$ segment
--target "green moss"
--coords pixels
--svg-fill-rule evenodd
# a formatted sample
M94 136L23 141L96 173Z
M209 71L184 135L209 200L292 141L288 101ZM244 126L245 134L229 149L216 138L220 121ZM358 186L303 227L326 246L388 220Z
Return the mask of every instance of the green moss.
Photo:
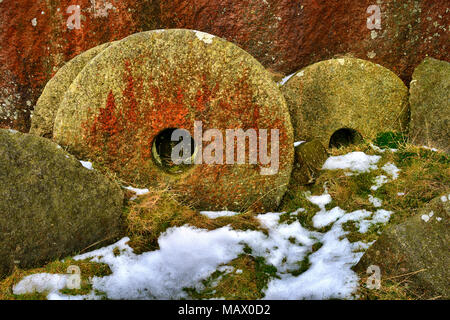
M406 138L403 133L399 132L393 132L389 131L389 132L378 133L373 143L377 146L384 149L387 148L394 149L398 149L405 144L407 139Z

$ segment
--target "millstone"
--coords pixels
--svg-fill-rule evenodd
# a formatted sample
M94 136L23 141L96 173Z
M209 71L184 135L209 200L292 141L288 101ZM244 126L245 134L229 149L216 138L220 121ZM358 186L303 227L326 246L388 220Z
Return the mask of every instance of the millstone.
M364 138L374 138L378 132L389 131L402 131L406 129L408 121L408 89L396 75L382 66L363 60L352 58L343 58L324 61L309 66L296 73L282 88L290 111L294 129L295 141L318 139L326 146L339 146L357 142Z
M51 138L53 133L53 126L57 111L65 93L73 81L86 64L106 48L110 45L110 43L106 43L93 48L92 48L77 56L65 64L46 85L35 107L31 124L30 133L40 136Z
M214 210L225 209L240 211L250 208L261 210L272 210L276 208L287 187L293 163L293 136L288 109L282 95L268 73L254 58L238 47L224 40L204 33L187 30L165 30L135 34L106 49L82 70L67 92L58 111L54 128L54 139L78 155L91 160L113 171L123 180L136 185L157 188L171 187L197 208ZM261 134L261 129L268 130L268 152L270 156L272 134L270 130L279 129L279 170L273 175L261 175L261 168L270 165L250 164L247 157L244 164L226 164L226 156L223 164L198 164L172 168L163 158L171 153L170 134L174 129L185 129L194 137L194 121L201 122L203 130L216 129L225 137L227 129L254 129ZM201 143L196 139L196 153L201 152ZM210 142L204 142L203 151Z

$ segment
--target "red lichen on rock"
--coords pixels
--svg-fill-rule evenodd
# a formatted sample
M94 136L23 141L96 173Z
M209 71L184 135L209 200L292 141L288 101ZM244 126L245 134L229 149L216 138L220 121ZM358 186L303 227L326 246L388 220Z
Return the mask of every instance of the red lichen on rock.
M407 0L402 1L388 0L379 4L381 16L381 29L369 29L367 19L372 20L374 12L368 10L370 6L377 5L375 0L342 0L338 1L320 0L244 0L240 1L228 0L175 0L161 2L161 18L162 24L174 27L195 29L222 37L237 44L257 58L266 67L274 71L289 74L313 63L346 54L378 63L392 70L408 83L414 68L428 55L441 60L450 60L448 47L449 39L448 26L450 22L447 1Z
M159 1L129 0L56 0L52 1L20 0L4 1L0 3L0 89L0 126L11 127L24 131L29 130L30 120L30 113L46 83L66 61L83 52L102 43L118 40L137 32L153 29L159 27ZM68 27L68 22L72 25L75 20L69 19L76 11L67 9L74 5L80 5L80 29Z

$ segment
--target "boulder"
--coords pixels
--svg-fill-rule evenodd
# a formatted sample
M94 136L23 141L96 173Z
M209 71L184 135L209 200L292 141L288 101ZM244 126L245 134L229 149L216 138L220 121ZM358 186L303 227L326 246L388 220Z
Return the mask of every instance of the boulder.
M308 141L316 138L325 146L336 147L361 141L361 138L374 139L379 132L392 131L405 131L409 120L408 95L408 89L394 73L383 67L368 61L352 58L342 58L323 61L307 67L299 71L286 82L281 88L289 108L294 129L294 136L296 141Z
M67 90L76 77L89 61L91 60L107 47L111 44L106 43L88 50L85 52L77 56L64 65L47 84L38 100L34 110L30 131L31 134L51 138L53 134L53 128L54 122L59 106L64 95Z
M123 197L120 187L95 171L87 169L76 159L50 140L18 132L0 129L0 276L7 275L16 266L27 268L39 266L52 260L66 257L96 243L106 244L121 235L122 227L121 221Z
M438 296L447 300L450 296L450 290L448 284L450 277L449 267L450 259L449 245L450 241L450 225L449 221L450 215L450 194L446 194L433 200L427 205L419 210L417 214L403 223L389 227L369 249L354 269L358 272L365 273L369 266L376 265L380 267L382 275L381 279L397 277L401 280L408 278L408 284L423 297L434 297ZM399 276L410 274L408 277L399 277Z
M431 58L427 58L414 70L413 79L410 86L411 121L410 128L410 141L416 145L439 149L444 151L450 154L450 117L449 113L450 107L450 63Z
M292 173L291 184L298 185L306 185L313 184L318 176L321 170L323 165L328 157L328 153L326 149L319 140L312 140L314 141L306 142L301 144L295 148L295 153L294 168Z
M289 114L284 98L268 72L250 55L231 43L208 34L189 30L161 30L135 34L106 49L86 66L68 89L57 113L54 129L54 141L69 148L74 154L91 159L116 173L122 179L143 187L162 188L169 186L198 208L204 210L226 209L236 211L246 210L250 207L260 210L272 210L277 207L287 187L292 169L293 155L293 136ZM279 152L279 165L272 161L274 172L266 172L270 164L263 164L260 157L252 164L249 160L249 149L247 143L245 163L235 165L234 159L225 155L227 147L232 148L232 142L226 143L227 130L254 130L255 138L267 129L268 155L275 156ZM176 129L187 130L193 141L190 152L197 165L177 165L171 161L171 152L175 146L170 137ZM217 149L212 163L201 161L197 162L198 156L212 155L210 145L194 132L196 122L201 124L197 132L215 129L215 136L220 135L217 142L224 141L223 149ZM252 150L253 155L258 154L257 150ZM204 138L210 142L213 137Z

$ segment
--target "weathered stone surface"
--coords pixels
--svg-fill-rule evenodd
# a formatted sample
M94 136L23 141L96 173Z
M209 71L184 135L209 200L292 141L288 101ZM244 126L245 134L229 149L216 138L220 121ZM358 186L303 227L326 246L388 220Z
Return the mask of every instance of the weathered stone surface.
M439 296L447 300L450 296L450 290L448 283L450 276L449 268L450 262L450 253L449 249L450 237L450 225L449 221L450 215L450 194L446 194L441 197L432 200L428 205L419 210L418 214L401 224L393 226L384 231L377 241L370 247L354 269L359 272L365 272L370 265L378 265L382 273L382 278L390 278L411 273L416 273L408 278L408 284L426 297Z
M0 127L13 127L23 131L28 131L30 124L30 115L44 86L64 63L81 53L98 45L123 38L133 33L159 28L159 0L63 0L42 1L30 0L2 0L0 6ZM75 17L76 13L75 5L80 5L80 28L77 29Z
M251 206L257 209L268 210L276 208L287 187L292 169L293 155L293 139L291 122L285 101L278 88L264 68L251 56L231 43L208 34L185 30L167 30L135 34L106 49L86 66L69 88L59 109L54 125L54 139L74 152L102 164L117 173L122 179L138 185L164 188L168 185L177 191L199 209L228 209L236 211L244 210ZM232 165L222 164L209 165L197 164L174 173L169 165L163 167L155 146L161 134L170 129L186 129L194 137L194 121L202 121L203 130L218 129L225 139L227 129L268 129L269 151L270 156L272 129L279 129L279 170L272 175L261 175L261 169L270 165L249 164L248 157L243 165Z
M298 185L306 185L314 183L319 174L322 167L328 157L327 151L320 141L316 140L312 140L314 141L306 142L301 144L295 148L294 168L292 173L291 184Z
M384 67L364 60L352 58L341 58L320 62L302 69L293 76L281 88L290 110L296 141L309 141L313 139L319 139L324 146L329 146L331 137L340 129L348 129L355 130L354 136L348 138L349 142L355 142L359 133L364 138L374 138L378 132L387 131L402 131L407 127L409 111L408 104L408 89L396 75Z
M348 53L357 58L367 59L380 64L393 71L408 83L414 68L425 58L426 54L442 59L450 60L448 28L450 23L449 6L445 1L407 0L398 1L394 0L377 1L369 0L341 0L337 1L321 0L243 0L239 1L229 0L174 0L161 2L161 23L173 27L201 30L224 38L237 44L253 55L267 68L288 74L314 63ZM372 7L378 6L381 16L379 29L375 28Z
M412 143L423 146L440 149L450 153L450 63L430 58L426 58L423 63L418 66L414 72L410 88L411 123L410 126L410 139Z
M63 66L47 84L44 89L42 94L36 104L33 115L31 124L30 133L40 136L51 138L53 134L53 127L56 114L62 99L65 93L76 77L89 61L111 44L107 43L88 50L71 60Z
M49 140L31 135L0 129L0 277L9 273L15 265L25 268L38 266L51 260L61 258L103 240L102 244L116 240L111 238L120 235L123 196L119 186L105 178L96 171L84 168L79 161Z

